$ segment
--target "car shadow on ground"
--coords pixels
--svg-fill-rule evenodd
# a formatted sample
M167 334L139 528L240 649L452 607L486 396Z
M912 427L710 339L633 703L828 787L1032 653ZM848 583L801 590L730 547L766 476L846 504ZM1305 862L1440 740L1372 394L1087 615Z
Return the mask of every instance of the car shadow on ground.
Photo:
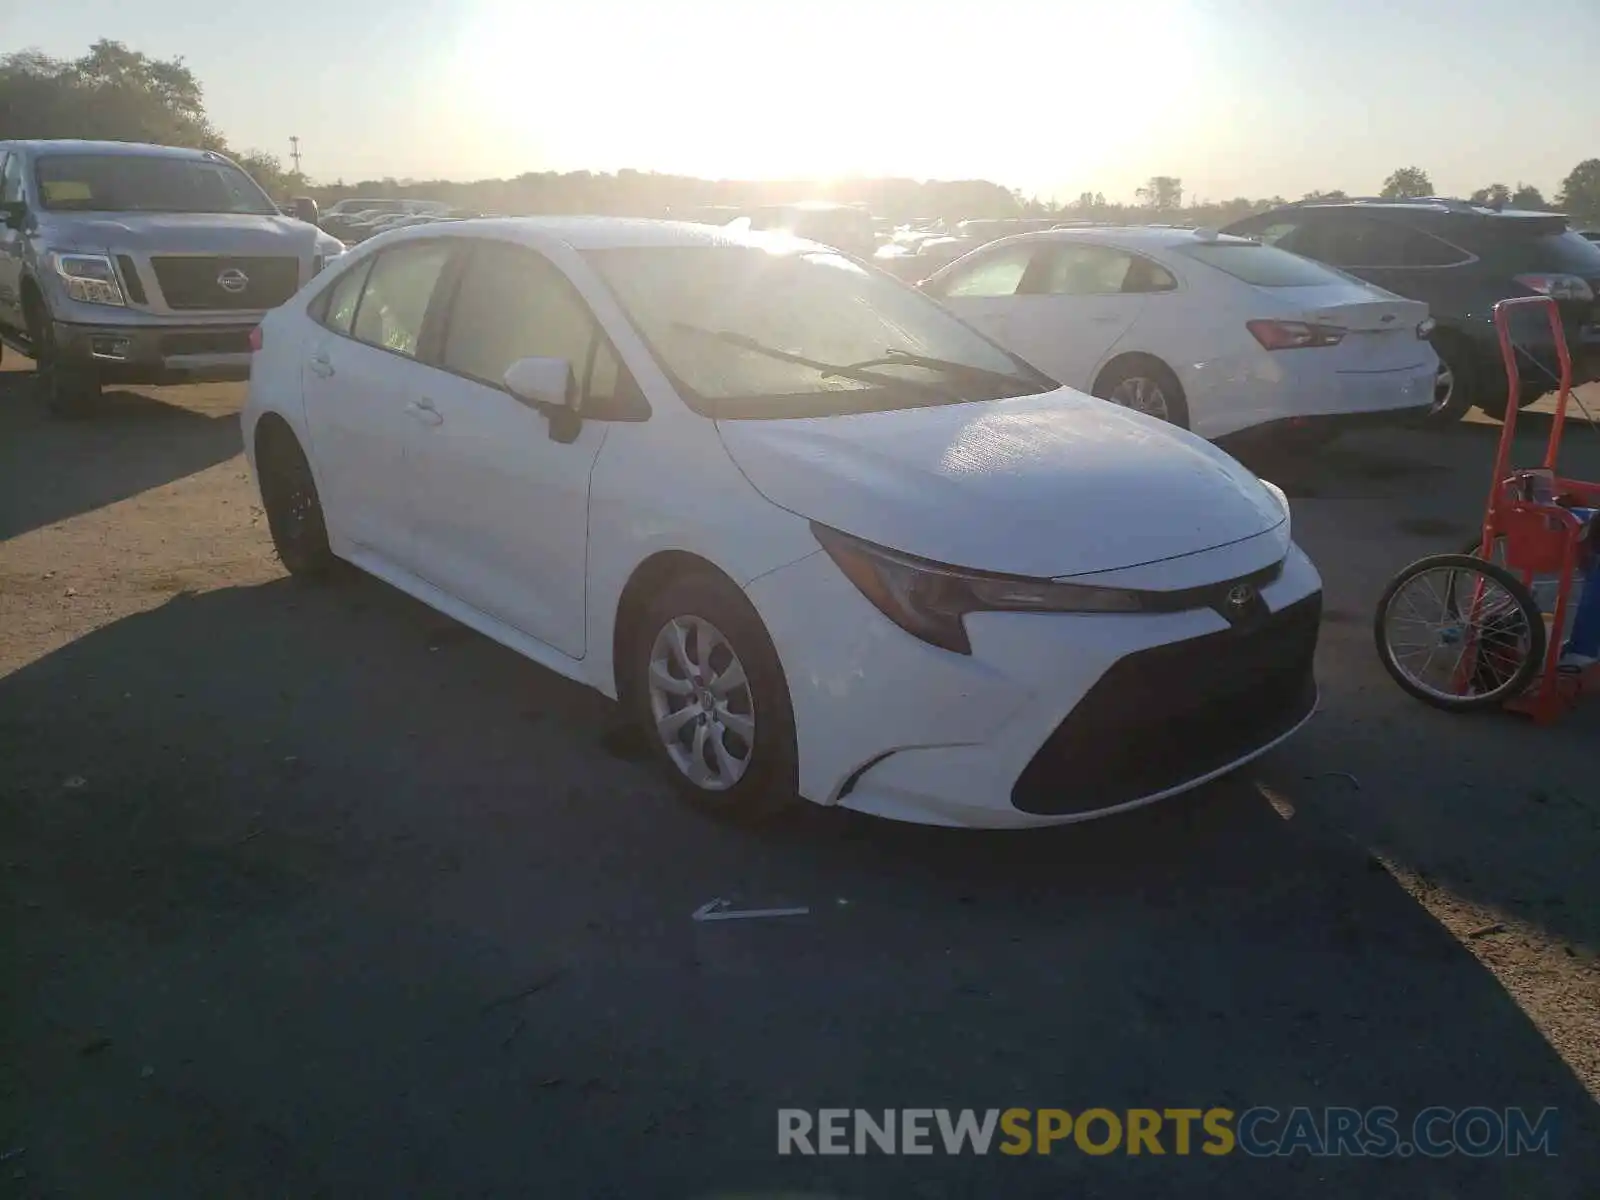
M32 372L0 371L0 541L112 503L210 467L241 452L237 407L213 413L158 400L139 392L109 387L85 417L64 422L47 415ZM181 396L188 388L163 391Z
M26 1150L30 1178L56 1194L422 1194L697 1195L780 1187L838 1196L1305 1195L1593 1196L1600 1187L1592 1101L1504 991L1365 851L1314 813L1272 806L1261 791L1297 770L1293 748L1189 797L1095 824L1018 835L915 829L812 808L756 830L713 821L677 803L646 765L605 750L612 706L367 579L315 590L285 581L189 595L102 628L0 680L0 890L12 915L0 1036L0 1130ZM1558 1107L1562 1157L1420 1160L1088 1156L1063 1146L1048 1158L777 1158L776 1108L1277 1106ZM690 915L715 898L736 907L805 906L803 917L696 923Z

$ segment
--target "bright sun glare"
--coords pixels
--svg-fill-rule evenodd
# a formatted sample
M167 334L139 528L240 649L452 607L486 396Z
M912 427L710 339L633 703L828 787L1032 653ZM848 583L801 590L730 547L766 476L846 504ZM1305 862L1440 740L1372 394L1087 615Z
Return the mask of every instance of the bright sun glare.
M899 0L851 6L828 1L801 7L684 0L665 11L607 0L563 8L526 7L513 0L479 0L448 52L452 124L473 140L461 149L510 173L531 169L648 169L723 178L834 178L856 175L1001 178L1039 187L1141 170L1156 144L1184 135L1185 93L1196 88L1197 34L1181 0L1128 5L1082 1L906 4Z

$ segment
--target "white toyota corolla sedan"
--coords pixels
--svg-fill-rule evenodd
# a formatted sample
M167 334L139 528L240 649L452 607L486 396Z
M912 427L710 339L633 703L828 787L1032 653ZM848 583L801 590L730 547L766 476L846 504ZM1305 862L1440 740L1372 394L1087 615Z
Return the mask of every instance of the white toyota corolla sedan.
M266 318L257 333L243 435L280 556L291 572L315 577L342 558L550 669L619 699L643 728L663 769L694 798L738 815L795 797L928 824L1013 827L1072 822L1160 799L1230 770L1292 734L1312 713L1321 581L1292 539L1285 497L1197 436L1055 384L912 288L814 243L694 225L602 218L471 221L399 231L364 244Z
M1005 238L966 255L922 284L957 314L1066 385L1184 426L1212 440L1250 430L1257 439L1288 429L1298 441L1334 434L1350 424L1427 414L1433 402L1439 360L1427 339L1433 325L1426 303L1401 298L1331 268L1249 239L1169 227L1104 226L1060 229Z

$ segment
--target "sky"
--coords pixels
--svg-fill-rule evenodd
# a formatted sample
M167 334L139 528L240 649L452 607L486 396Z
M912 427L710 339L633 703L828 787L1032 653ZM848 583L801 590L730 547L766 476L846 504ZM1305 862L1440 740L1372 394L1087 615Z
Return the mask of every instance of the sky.
M1577 162L1600 155L1600 108L1594 80L1600 45L1600 3L1595 0L978 0L742 0L150 0L0 0L0 51L30 48L69 58L104 36L156 57L182 56L202 82L212 119L233 147L288 154L290 135L298 137L311 179L510 177L527 171L630 168L725 178L983 178L1063 203L1087 190L1125 201L1155 174L1180 176L1190 199L1300 195L1315 188L1374 193L1395 167L1422 166L1442 194L1464 194L1492 182L1530 182L1550 196Z

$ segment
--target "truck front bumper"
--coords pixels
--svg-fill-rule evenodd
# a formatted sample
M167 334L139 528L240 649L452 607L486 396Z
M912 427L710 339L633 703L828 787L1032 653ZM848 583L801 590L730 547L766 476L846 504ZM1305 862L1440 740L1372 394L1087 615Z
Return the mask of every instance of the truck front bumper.
M239 323L181 325L87 325L59 322L54 326L55 344L61 360L73 366L92 369L103 383L145 384L149 385L210 381L243 381L249 377L250 363L249 334L258 322L252 319Z

